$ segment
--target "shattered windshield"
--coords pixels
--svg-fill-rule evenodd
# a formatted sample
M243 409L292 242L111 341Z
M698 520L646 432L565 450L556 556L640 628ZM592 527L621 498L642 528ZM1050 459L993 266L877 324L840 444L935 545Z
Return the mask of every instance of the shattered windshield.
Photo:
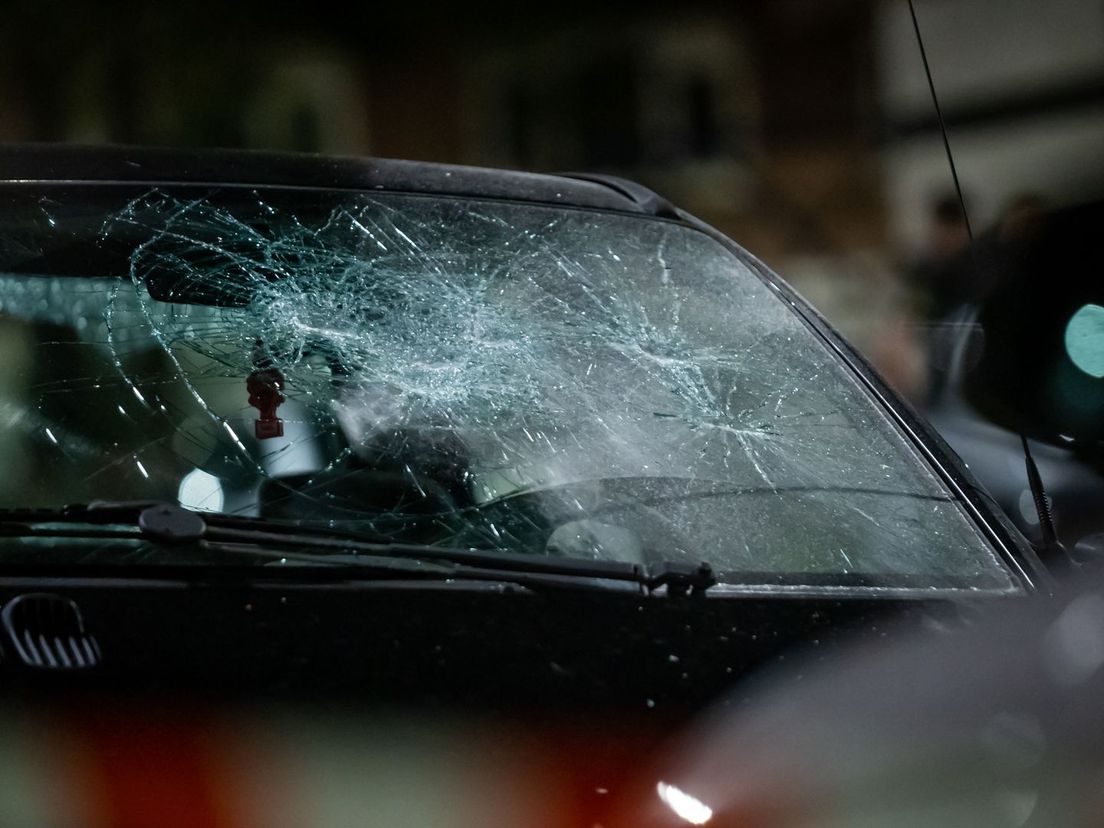
M538 205L394 194L265 189L26 185L7 189L0 204L0 504L43 507L99 499L175 501L188 508L362 531L398 541L631 562L707 560L727 582L1011 589L1011 578L958 504L829 350L746 264L707 235L671 220Z

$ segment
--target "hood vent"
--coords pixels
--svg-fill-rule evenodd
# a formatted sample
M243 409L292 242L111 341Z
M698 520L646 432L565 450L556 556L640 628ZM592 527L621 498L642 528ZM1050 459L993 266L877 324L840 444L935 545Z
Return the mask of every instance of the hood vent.
M24 594L13 599L5 605L0 616L5 633L20 661L29 667L51 670L79 670L96 666L102 660L99 645L93 637L85 632L83 620L78 606L71 600L52 594Z

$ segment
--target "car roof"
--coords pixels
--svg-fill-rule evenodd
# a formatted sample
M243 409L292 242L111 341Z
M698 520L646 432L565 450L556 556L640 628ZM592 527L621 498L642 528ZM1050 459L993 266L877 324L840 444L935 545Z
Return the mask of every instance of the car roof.
M671 215L674 208L642 186L610 176L592 175L553 175L417 161L239 150L179 149L59 144L0 145L0 183L159 183L297 187L348 190L379 190L513 200L657 215Z

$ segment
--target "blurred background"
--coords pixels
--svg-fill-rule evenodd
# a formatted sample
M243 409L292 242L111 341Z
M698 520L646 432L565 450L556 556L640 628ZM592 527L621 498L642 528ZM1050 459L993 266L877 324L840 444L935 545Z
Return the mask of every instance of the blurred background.
M545 171L603 171L639 180L732 236L795 285L907 396L923 404L939 379L931 354L931 331L969 289L947 285L943 265L966 247L966 237L907 4L904 0L742 0L738 2L498 3L475 0L453 7L417 0L395 3L167 2L86 4L49 0L6 0L0 34L0 140L236 147L421 159ZM1104 191L1104 4L1099 0L917 0L916 8L976 232L1047 210L1098 199Z
M803 293L906 397L923 409L1025 535L1041 546L1045 539L1025 471L1019 434L1030 436L1065 547L1084 559L1104 559L1104 248L1104 0L914 0L977 245L970 244L907 0L752 0L469 2L288 3L281 0L97 0L0 0L0 140L264 149L416 159L541 171L606 172L640 181L731 236ZM332 794L341 782L382 768L308 758L282 767ZM1022 637L993 679L1017 692ZM802 721L854 724L865 709L848 718L813 704ZM303 753L291 739L280 753L280 730L263 748L278 760ZM950 659L920 662L931 676L956 675ZM258 772L258 804L282 787ZM1045 216L1061 216L1053 233L1031 248ZM424 802L423 809L460 807L444 796ZM1094 636L1104 612L1098 601L1090 606ZM971 691L951 682L935 700ZM987 643L960 652L981 663ZM901 689L890 717L913 700ZM1056 734L1079 732L1074 716ZM590 735L579 755L595 753Z

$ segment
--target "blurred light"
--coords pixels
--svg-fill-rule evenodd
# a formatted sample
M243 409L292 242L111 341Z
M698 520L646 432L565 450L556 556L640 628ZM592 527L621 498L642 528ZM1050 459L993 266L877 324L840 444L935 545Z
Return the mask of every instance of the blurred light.
M1078 540L1074 548L1074 552L1082 559L1104 558L1104 532L1098 532L1084 536Z
M702 825L709 821L713 815L712 810L699 800L675 787L661 781L657 785L657 792L661 800L678 816L687 822L696 825Z
M200 511L220 512L224 504L224 494L218 478L200 469L195 469L182 478L178 492L178 500L181 506L185 508Z
M1104 378L1104 307L1094 304L1085 304L1071 317L1067 325L1064 338L1066 350L1071 360L1078 369L1097 379Z
M1051 678L1058 684L1072 686L1085 681L1104 665L1104 596L1094 593L1078 597L1070 603L1048 630L1044 639L1044 665Z
M1020 515L1025 522L1032 526L1039 524L1039 517L1033 494L1030 489L1023 489L1020 494L1018 502L1018 507Z

